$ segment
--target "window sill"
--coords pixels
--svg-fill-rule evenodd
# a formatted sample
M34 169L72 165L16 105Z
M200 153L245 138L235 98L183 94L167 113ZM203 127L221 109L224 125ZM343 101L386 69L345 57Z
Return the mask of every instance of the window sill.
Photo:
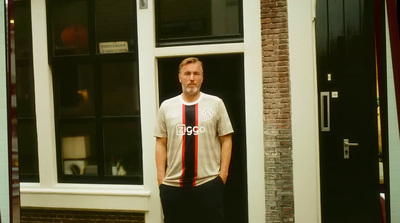
M53 187L42 187L37 183L21 183L21 206L24 207L47 208L70 209L83 209L116 210L147 212L149 209L149 199L152 192L148 190L145 190L143 186L131 185L101 185L79 184L57 184Z

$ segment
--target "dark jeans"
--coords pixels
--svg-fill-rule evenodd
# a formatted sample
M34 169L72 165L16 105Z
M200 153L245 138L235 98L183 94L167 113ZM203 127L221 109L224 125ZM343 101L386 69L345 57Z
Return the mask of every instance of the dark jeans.
M182 188L163 185L160 186L160 196L164 214L164 223L224 223L223 195L224 189L224 184L221 178L218 177L213 180L197 187L189 188Z

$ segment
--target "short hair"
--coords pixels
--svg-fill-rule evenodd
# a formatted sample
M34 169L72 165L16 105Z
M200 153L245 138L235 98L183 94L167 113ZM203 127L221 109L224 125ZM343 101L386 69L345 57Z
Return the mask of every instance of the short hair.
M182 67L188 64L196 63L200 63L200 64L203 70L203 65L201 61L198 58L194 57L189 57L185 59L180 63L178 71L179 71L180 74L180 72Z

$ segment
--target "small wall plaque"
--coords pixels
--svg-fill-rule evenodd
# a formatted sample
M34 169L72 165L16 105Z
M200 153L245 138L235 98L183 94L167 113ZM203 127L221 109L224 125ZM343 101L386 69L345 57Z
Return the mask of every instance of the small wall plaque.
M118 41L116 42L103 42L99 43L99 50L101 54L116 53L122 53L127 52L129 51L128 42L124 41Z

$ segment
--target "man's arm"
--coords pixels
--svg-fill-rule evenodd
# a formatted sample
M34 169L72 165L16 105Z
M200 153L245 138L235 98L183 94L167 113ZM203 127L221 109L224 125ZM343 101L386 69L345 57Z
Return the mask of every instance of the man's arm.
M163 181L165 177L165 173L167 157L167 138L164 138L156 137L156 141L155 156L156 160L157 176L158 185L160 186Z
M231 159L232 145L232 138L231 134L226 134L228 135L220 136L221 146L221 167L220 176L224 183L225 185L228 175L229 167Z

